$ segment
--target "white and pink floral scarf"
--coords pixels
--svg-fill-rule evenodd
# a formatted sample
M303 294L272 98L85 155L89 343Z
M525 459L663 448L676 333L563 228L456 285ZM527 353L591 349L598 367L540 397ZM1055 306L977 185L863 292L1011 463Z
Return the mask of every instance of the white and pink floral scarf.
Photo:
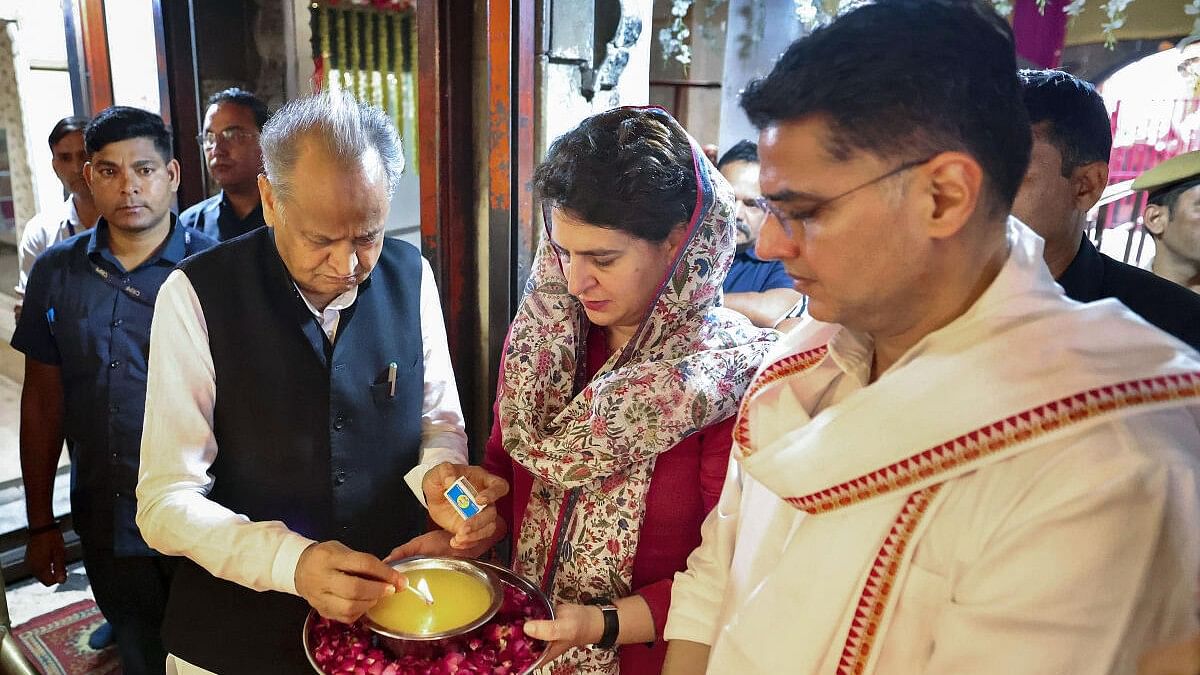
M777 334L754 326L738 313L719 307L721 286L735 255L734 200L731 188L692 141L698 199L684 243L634 337L587 382L583 381L588 321L579 300L569 295L561 264L549 241L550 222L535 259L526 295L512 324L500 371L498 410L505 451L534 475L534 484L513 553L514 571L541 584L556 602L575 603L628 596L648 488L657 457L685 438L734 414L744 391ZM616 650L572 649L545 670L555 673L617 673Z

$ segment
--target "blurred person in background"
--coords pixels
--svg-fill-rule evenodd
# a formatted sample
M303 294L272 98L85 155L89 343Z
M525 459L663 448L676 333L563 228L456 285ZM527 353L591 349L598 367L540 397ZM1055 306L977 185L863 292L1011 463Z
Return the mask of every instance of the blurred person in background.
M257 176L264 170L259 138L262 128L269 118L268 108L257 96L237 87L218 92L209 98L202 132L198 139L205 157L209 175L222 188L217 194L192 206L181 213L178 219L186 226L196 228L221 242L265 226Z
M48 138L52 156L52 167L68 196L61 206L36 215L25 224L18 248L18 279L15 289L16 295L15 316L19 320L29 274L37 257L48 248L61 241L94 226L99 214L86 181L83 176L83 168L87 160L83 131L88 121L86 117L71 116L61 119L53 128Z
M1107 184L1111 136L1109 118L1102 98L1092 85L1066 72L1051 70L1020 70L1023 98L1033 130L1032 157L1011 212L1045 240L1044 257L1050 272L1069 297L1085 303L1114 297L1144 319L1195 348L1200 348L1200 295L1156 275L1101 254L1084 232L1087 212L1096 203Z
M1148 191L1147 203L1143 216L1144 226L1155 239L1156 251L1150 268L1155 274L1195 292L1200 292L1200 151L1192 151L1169 159L1141 174L1132 185L1133 189Z
M794 283L778 260L762 260L755 254L755 247L767 213L756 202L761 196L759 185L760 167L756 143L746 140L741 140L724 153L716 164L717 168L733 188L736 205L737 249L732 265L722 287L724 292L724 305L743 314L757 326L785 330L795 323L803 310L803 296L794 290Z

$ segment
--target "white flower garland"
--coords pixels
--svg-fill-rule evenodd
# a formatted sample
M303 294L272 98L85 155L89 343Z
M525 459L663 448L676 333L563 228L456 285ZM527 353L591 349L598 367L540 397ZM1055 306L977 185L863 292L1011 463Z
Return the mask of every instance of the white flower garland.
M660 30L658 36L663 48L663 60L674 59L685 66L691 63L690 30L685 19L695 0L672 0L670 25ZM809 31L828 24L839 15L870 1L868 0L794 0L794 14L800 25ZM1113 48L1116 42L1115 32L1124 26L1128 8L1134 0L1107 0L1102 6L1107 19L1102 25L1106 47ZM1191 0L1182 8L1188 16L1197 16L1192 33L1200 35L1200 0ZM1088 0L1071 0L1062 8L1063 12L1073 19L1082 13ZM989 0L1000 15L1007 17L1012 15L1015 0ZM1045 11L1046 0L1037 0L1039 11ZM728 0L710 0L710 4L720 4Z

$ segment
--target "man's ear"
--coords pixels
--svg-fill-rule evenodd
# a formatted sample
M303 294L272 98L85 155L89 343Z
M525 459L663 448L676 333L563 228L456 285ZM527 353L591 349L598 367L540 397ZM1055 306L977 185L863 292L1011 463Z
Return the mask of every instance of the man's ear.
M1153 236L1157 238L1161 237L1165 231L1169 222L1170 216L1170 212L1168 207L1164 205L1152 204L1147 204L1143 212L1143 224L1146 229Z
M947 238L956 234L973 217L982 197L983 173L981 166L974 158L964 152L943 152L918 169L927 181L931 206L928 213L929 221L928 226L929 234L935 238Z
M90 189L92 185L93 175L93 167L92 162L88 161L84 164L82 173L86 183Z
M1109 169L1107 163L1097 161L1076 168L1072 173L1070 180L1074 202L1075 210L1081 213L1085 213L1093 207L1099 200L1108 182Z
M181 178L181 168L177 159L171 158L166 165L166 169L172 192L177 192Z
M272 187L265 174L261 172L257 178L259 192L262 204L264 221L268 227L275 227L279 217L278 212L278 204Z

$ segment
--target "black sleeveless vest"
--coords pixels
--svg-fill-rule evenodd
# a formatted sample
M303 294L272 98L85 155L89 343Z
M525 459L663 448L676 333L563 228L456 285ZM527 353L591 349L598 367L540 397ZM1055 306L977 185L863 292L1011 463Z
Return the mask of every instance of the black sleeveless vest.
M197 293L207 326L217 385L213 423L218 453L210 471L216 479L208 498L254 521L281 521L294 531L318 541L337 539L353 549L381 556L423 531L427 515L402 478L419 461L424 382L424 368L420 313L421 258L415 248L397 240L386 240L380 259L352 306L343 310L333 346L301 298L275 248L272 231L266 227L194 257L180 265ZM257 592L213 576L187 559L176 571L162 631L167 649L185 661L223 675L310 672L300 641L308 606L302 598L277 592ZM387 373L392 362L397 368L395 391L391 396Z

